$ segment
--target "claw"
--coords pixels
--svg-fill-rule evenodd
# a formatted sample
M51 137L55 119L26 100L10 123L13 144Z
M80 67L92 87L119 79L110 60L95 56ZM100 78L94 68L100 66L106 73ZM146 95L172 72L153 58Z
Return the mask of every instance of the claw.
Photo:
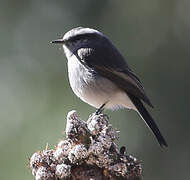
M100 108L98 108L95 112L96 115L98 115L102 113L104 109L104 106L107 104L105 103L101 105Z

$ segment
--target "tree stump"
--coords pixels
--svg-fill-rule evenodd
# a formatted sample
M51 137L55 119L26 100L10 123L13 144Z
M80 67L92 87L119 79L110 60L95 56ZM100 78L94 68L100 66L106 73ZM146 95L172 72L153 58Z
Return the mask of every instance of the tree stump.
M118 148L114 141L118 138L118 133L112 126L109 122L108 116L104 114L92 114L86 122L81 120L75 111L69 112L67 118L66 131L66 139L60 141L55 149L47 149L34 153L30 159L30 167L34 176L36 180L142 180L141 173L142 171L141 164L136 158L132 156L127 154L124 147Z

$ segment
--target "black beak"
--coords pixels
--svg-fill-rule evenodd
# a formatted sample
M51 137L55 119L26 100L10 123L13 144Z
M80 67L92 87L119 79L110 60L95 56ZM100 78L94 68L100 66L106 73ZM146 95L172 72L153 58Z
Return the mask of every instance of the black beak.
M56 40L52 40L51 43L54 44L64 44L66 42L62 39L58 39Z

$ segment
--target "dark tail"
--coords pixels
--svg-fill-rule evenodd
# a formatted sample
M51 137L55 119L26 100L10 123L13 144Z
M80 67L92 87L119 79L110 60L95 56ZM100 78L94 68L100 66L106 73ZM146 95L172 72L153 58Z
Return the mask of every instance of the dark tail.
M136 97L132 95L128 94L128 95L135 106L143 119L147 125L151 130L157 139L157 140L159 143L161 147L166 147L168 146L158 127L149 113L146 109L141 101Z

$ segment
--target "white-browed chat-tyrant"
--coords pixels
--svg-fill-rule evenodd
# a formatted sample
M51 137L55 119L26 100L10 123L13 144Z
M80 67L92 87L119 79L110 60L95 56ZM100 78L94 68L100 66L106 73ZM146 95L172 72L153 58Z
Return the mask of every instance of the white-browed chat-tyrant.
M152 131L161 146L167 146L167 144L156 124L151 116L143 104L143 102L152 107L153 107L149 99L146 94L144 89L139 79L129 67L123 57L111 41L100 32L94 29L88 28L78 27L71 30L64 35L62 39L54 40L53 39L52 43L62 44L66 56L68 60L68 69L69 79L71 87L74 92L80 99L94 107L98 108L98 112L99 111L104 108L109 109L115 109L123 107L137 111L140 115L147 125Z

